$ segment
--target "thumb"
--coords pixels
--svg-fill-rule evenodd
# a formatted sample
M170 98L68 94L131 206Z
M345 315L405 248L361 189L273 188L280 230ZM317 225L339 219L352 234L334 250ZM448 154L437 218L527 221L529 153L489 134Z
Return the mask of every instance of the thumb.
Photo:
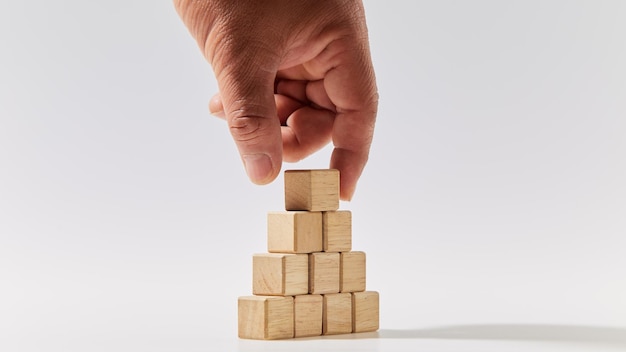
M259 56L251 56L230 60L229 64L221 67L218 63L214 68L219 87L226 120L232 136L236 144L248 176L254 184L268 184L278 176L282 163L282 142L280 122L277 116L274 94L274 83L276 71L260 69L261 65L257 61Z
M173 0L178 12L213 68L222 99L225 117L248 174L252 182L259 184L269 183L277 177L282 163L282 138L274 98L274 82L281 56L277 49L280 45L279 35L274 31L272 35L267 35L268 26L257 20L264 17L258 12L268 7L258 2L243 3L228 1Z

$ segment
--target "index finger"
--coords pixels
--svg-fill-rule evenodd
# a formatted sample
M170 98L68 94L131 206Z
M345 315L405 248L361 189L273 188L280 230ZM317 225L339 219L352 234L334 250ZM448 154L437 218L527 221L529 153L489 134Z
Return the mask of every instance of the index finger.
M324 80L325 89L331 101L335 104L337 113L332 133L334 148L331 159L330 167L340 170L341 180L341 199L350 200L355 192L357 182L367 162L373 137L378 104L378 96L374 71L366 38L359 42L352 39L344 39L337 40L329 45L328 52L339 52L331 69L327 71Z

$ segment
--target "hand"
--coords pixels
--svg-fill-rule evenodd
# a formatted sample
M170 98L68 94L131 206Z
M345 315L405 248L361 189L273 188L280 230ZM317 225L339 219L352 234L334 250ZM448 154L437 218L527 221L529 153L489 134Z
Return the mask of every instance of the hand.
M352 198L358 180L366 164L373 135L378 103L378 97L373 67L371 62L365 17L361 0L276 0L254 1L222 0L174 0L176 9L214 71L220 92L208 105L213 113L226 119L249 177L254 183L265 184L274 180L280 171L283 159L288 162L295 162L319 150L332 140L334 147L329 167L339 169L341 180L341 198L346 201Z

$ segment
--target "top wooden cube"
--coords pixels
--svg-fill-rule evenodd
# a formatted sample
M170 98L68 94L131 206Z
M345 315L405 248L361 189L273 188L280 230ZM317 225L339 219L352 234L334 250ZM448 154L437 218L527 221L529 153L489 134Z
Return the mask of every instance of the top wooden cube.
M339 201L340 197L339 188L339 171L334 169L324 169L322 170L287 170L284 175L285 195L285 206L288 211L296 210L303 211L334 211L339 209Z

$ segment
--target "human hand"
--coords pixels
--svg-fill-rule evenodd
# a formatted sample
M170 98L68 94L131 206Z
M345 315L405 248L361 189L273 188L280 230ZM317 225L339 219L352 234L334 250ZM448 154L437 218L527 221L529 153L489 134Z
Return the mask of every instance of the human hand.
M265 184L274 180L280 171L283 159L288 162L295 162L319 150L332 140L334 147L329 167L340 170L341 198L348 201L352 198L359 178L366 164L373 136L378 102L376 82L370 55L365 17L361 0L276 0L254 1L220 0L174 0L177 11L214 71L220 92L209 103L210 112L226 119L249 177L254 183Z

